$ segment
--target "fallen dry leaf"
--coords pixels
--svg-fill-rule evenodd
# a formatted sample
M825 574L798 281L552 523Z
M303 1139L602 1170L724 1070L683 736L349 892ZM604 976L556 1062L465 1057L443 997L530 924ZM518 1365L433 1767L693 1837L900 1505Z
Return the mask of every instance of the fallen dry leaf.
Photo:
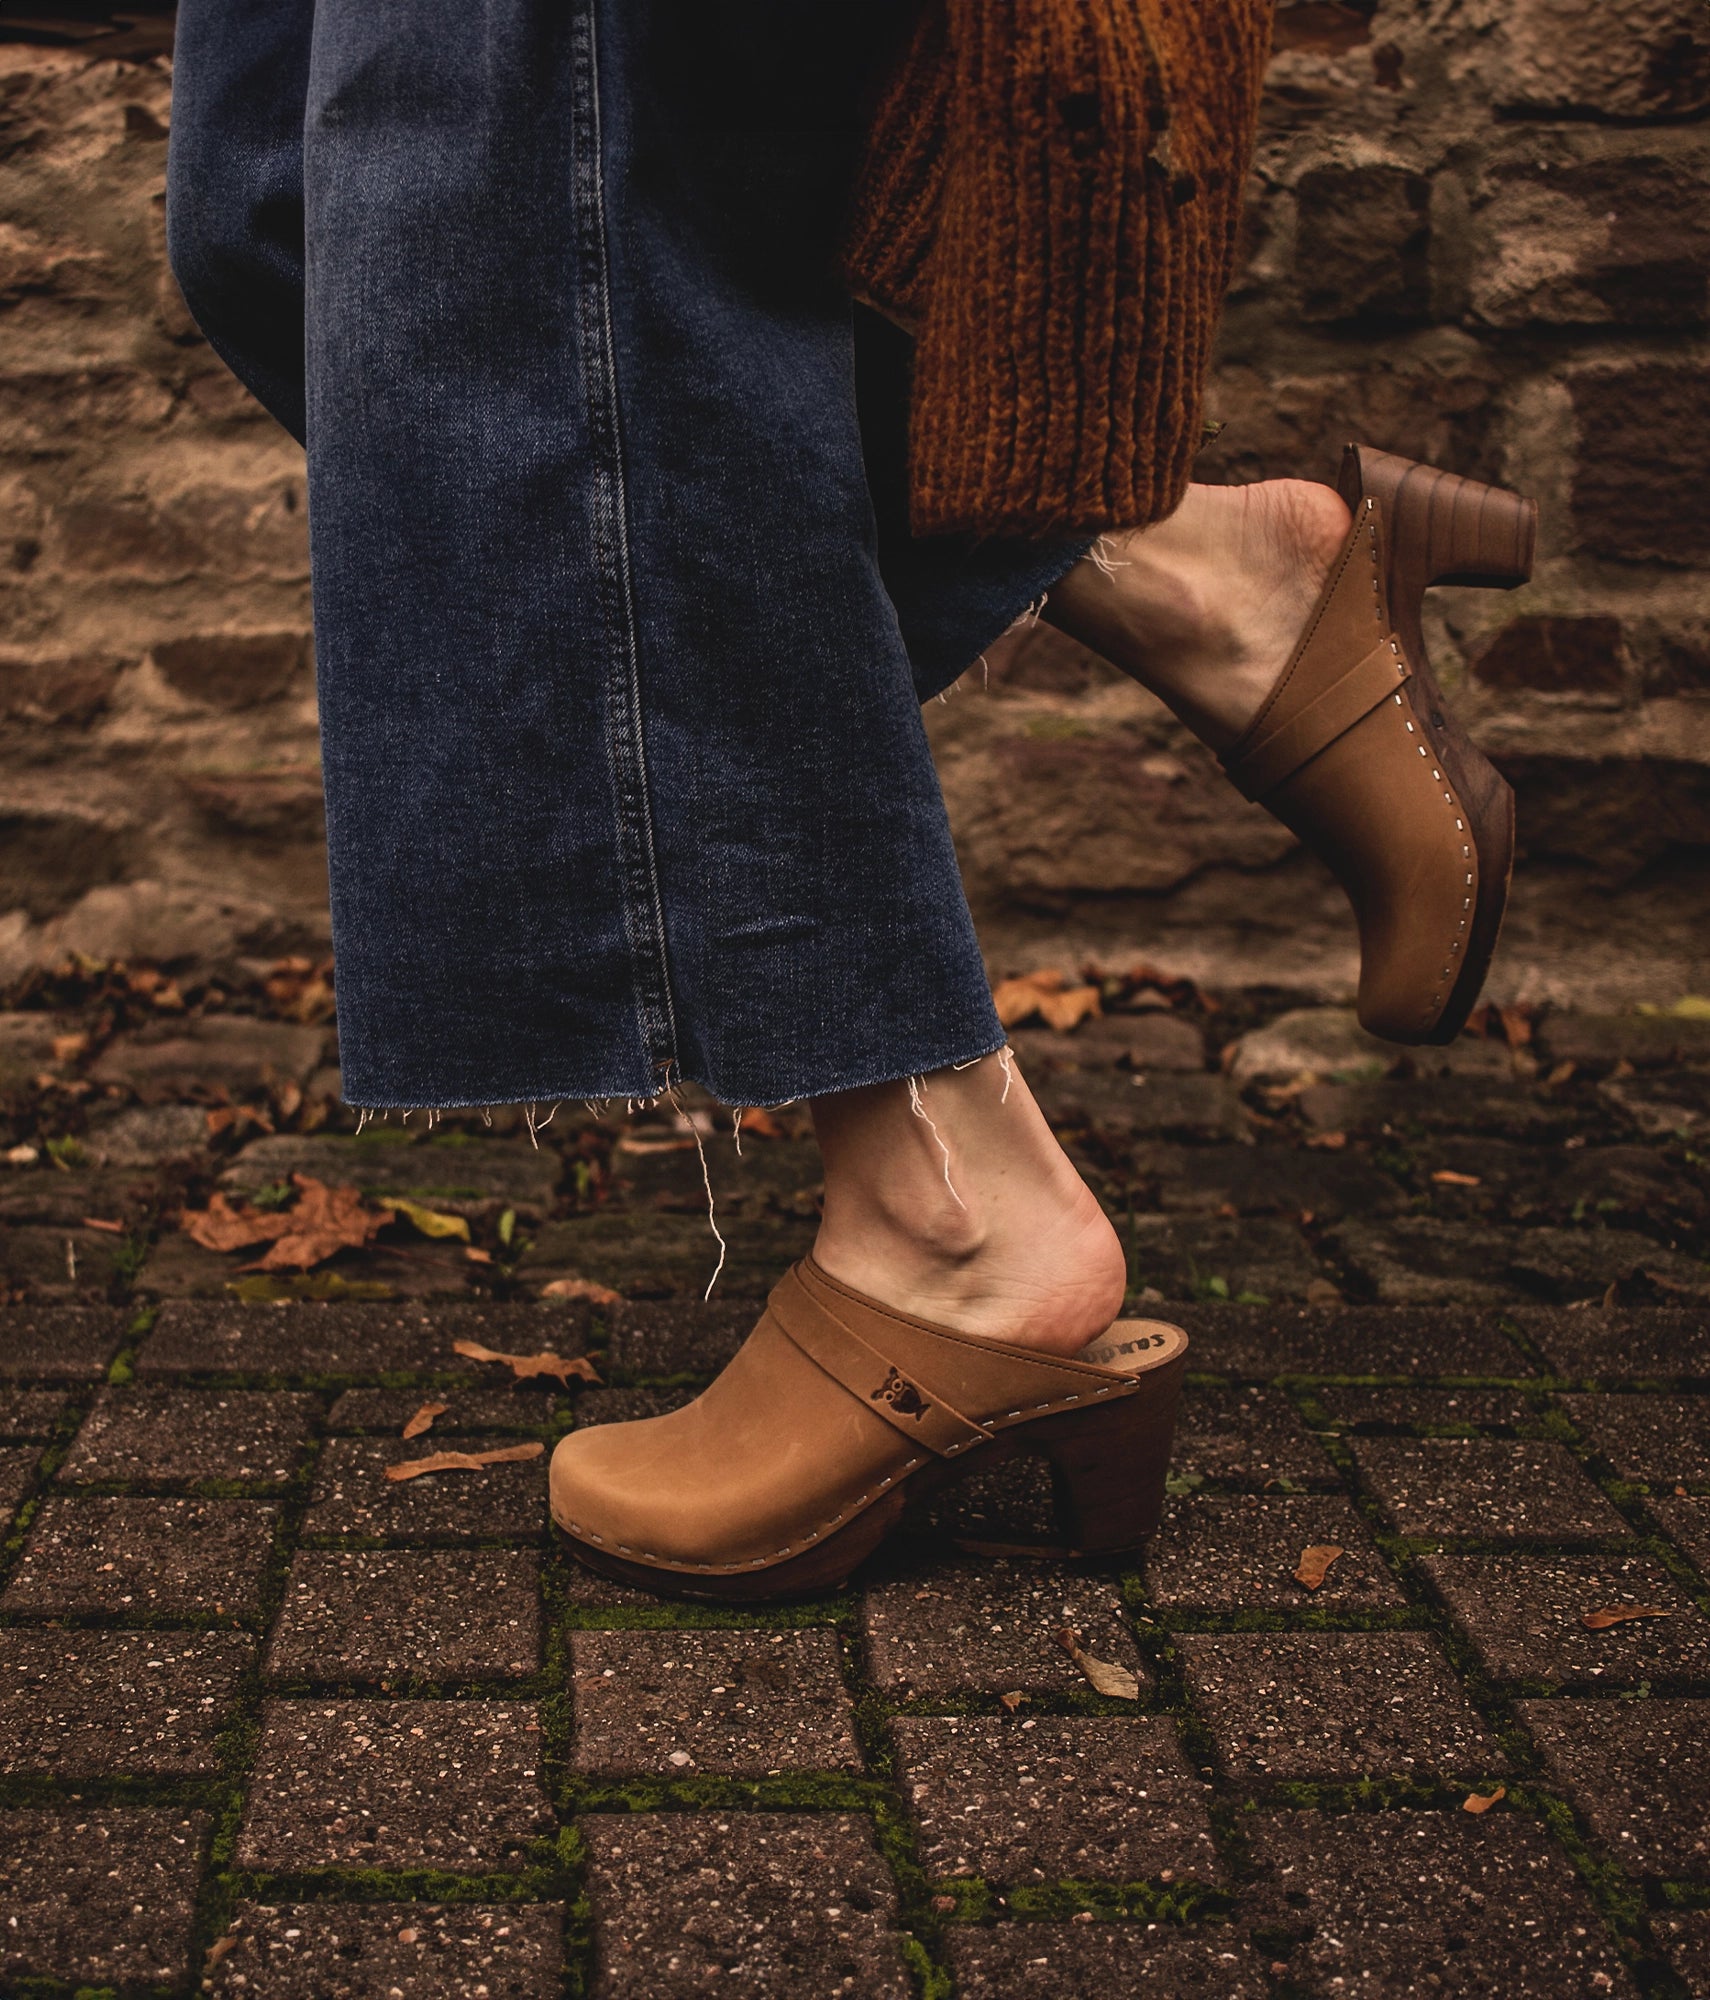
M1599 1631L1632 1621L1662 1618L1673 1615L1669 1608L1637 1605L1614 1605L1583 1613L1581 1623L1588 1630Z
M86 1216L81 1218L81 1226L106 1233L123 1234L126 1226L122 1221Z
M1100 989L1091 985L1070 986L1067 977L1059 971L1050 969L1001 981L994 990L993 1001L1001 1024L1008 1029L1037 1015L1058 1032L1070 1032L1084 1019L1101 1013Z
M521 1356L494 1350L472 1341L458 1340L453 1343L455 1352L467 1358L509 1367L518 1382L545 1376L555 1377L567 1387L572 1378L599 1384L600 1379L592 1364L584 1357L563 1357L544 1350L532 1356Z
M565 1277L550 1282L541 1289L541 1298L584 1300L600 1306L612 1306L623 1302L621 1293L590 1279L579 1277Z
M71 1063L86 1054L91 1044L91 1036L82 1031L53 1036L51 1043L51 1048L54 1061L60 1063Z
M1082 1650L1079 1633L1065 1627L1057 1632L1057 1642L1075 1663L1095 1691L1106 1697L1125 1700L1139 1700L1140 1684L1135 1675L1126 1667L1095 1658Z
M299 1191L297 1202L273 1218L284 1226L263 1258L241 1270L306 1269L347 1248L362 1248L394 1218L391 1207L365 1208L361 1192L353 1186L329 1187L307 1175L293 1174L290 1178Z
M783 1139L787 1136L785 1128L767 1109L759 1107L749 1107L742 1110L738 1123L740 1132L771 1140Z
M1056 1032L1070 1033L1084 1019L1098 1016L1101 1012L1101 996L1098 988L1090 985L1071 989L1061 993L1040 995L1037 1011L1048 1026Z
M205 1210L181 1210L177 1217L179 1228L201 1247L216 1251L230 1251L277 1239L287 1225L283 1211L262 1212L250 1208L234 1209L223 1194L215 1192Z
M1450 1186L1465 1187L1477 1187L1483 1184L1480 1176L1448 1169L1433 1171L1431 1178L1434 1183Z
M209 1108L205 1114L208 1137L215 1137L226 1131L251 1125L264 1134L272 1135L275 1129L271 1118L255 1107L223 1105Z
M534 1441L515 1446L475 1453L447 1451L386 1466L385 1473L388 1480L399 1482L430 1473L452 1470L477 1470L493 1464L525 1461L542 1455L546 1449L543 1443Z
M1546 1078L1547 1086L1558 1087L1572 1079L1576 1072L1576 1063L1565 1060L1556 1064L1549 1072Z
M448 1412L450 1406L442 1403L427 1402L422 1404L411 1416L402 1428L401 1437L407 1441L428 1431L439 1416Z
M465 1245L464 1254L466 1261L482 1265L490 1265L494 1261L492 1253L484 1249L471 1245Z
M1346 1551L1338 1545L1312 1545L1305 1548L1293 1573L1296 1581L1310 1590L1316 1590L1323 1585L1332 1566Z
M1467 1813L1477 1815L1483 1814L1506 1797L1506 1786L1498 1783L1490 1794L1470 1793L1463 1801L1462 1810Z
M393 1196L388 1198L388 1205L398 1213L406 1217L421 1234L436 1239L457 1238L466 1242L470 1240L470 1224L464 1216L439 1212L414 1201Z
M1016 1691L999 1695L1000 1706L1013 1715L1028 1698L1024 1692Z
M1312 1135L1305 1141L1308 1149L1338 1151L1345 1149L1348 1143L1346 1131L1328 1131Z
M205 1970L211 1970L242 1942L237 1934L227 1934L216 1940L209 1948L205 1962Z

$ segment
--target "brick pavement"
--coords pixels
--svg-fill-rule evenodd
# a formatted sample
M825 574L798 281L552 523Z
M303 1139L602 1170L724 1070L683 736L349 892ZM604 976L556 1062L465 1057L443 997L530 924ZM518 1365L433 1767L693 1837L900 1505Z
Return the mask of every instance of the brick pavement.
M544 1459L388 1483L386 1465L439 1448L507 1446L671 1406L713 1373L744 1332L767 1273L811 1236L813 1156L799 1123L717 1156L732 1296L703 1307L697 1156L666 1118L604 1128L562 1112L545 1151L474 1119L384 1142L377 1170L335 1115L307 1153L196 1126L120 1082L42 1086L9 1104L7 1142L39 1153L0 1174L0 1245L21 1231L0 1340L0 1988L242 1996L673 1996L723 1991L939 1999L1055 1994L1688 1996L1710 1992L1710 1883L1701 1780L1710 1752L1710 1181L1692 1128L1650 1129L1655 1104L1694 1102L1676 1039L1557 1019L1545 1044L1580 1051L1572 1078L1485 1041L1433 1074L1237 1082L1208 1017L1172 1020L1166 1047L1144 1014L1108 1018L1084 1050L1037 1035L1027 1061L1048 1110L1134 1238L1140 1305L1184 1317L1197 1340L1165 1531L1134 1563L1090 1569L960 1553L952 1540L1049 1536L1050 1486L1024 1463L946 1498L845 1593L752 1612L675 1606L579 1571L544 1534ZM167 1212L216 1188L268 1188L293 1159L464 1218L480 1257L395 1227L300 1283L247 1276L171 1229ZM593 1357L602 1385L522 1384L453 1351L456 1340ZM1136 1701L1096 1695L1056 1636L1135 1675ZM568 1271L625 1293L618 1305L541 1298ZM1316 1591L1293 1574L1311 1544L1343 1550ZM68 1273L78 1232L122 1251ZM425 1401L448 1405L426 1438L398 1434ZM1657 1614L1588 1630L1585 1614L1623 1606ZM1132 1052L1165 1049L1142 1090Z

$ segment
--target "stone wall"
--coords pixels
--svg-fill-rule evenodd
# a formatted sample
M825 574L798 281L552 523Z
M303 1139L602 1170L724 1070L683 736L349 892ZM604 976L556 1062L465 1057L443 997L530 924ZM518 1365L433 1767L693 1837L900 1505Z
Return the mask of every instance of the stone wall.
M1523 853L1508 989L1554 991L1600 948L1610 980L1647 953L1652 984L1696 983L1710 893L1710 517L1701 488L1710 450L1705 344L1710 208L1710 26L1696 0L1283 0L1264 131L1212 403L1229 430L1205 458L1205 477L1330 476L1349 435L1535 491L1544 509L1538 577L1520 593L1438 592L1430 628L1440 664L1521 793ZM300 451L244 396L198 338L163 266L161 193L170 65L137 30L71 47L0 45L0 946L0 980L66 951L204 961L317 947L326 936ZM1219 783L1206 755L1137 690L1042 628L1009 639L931 715L972 894L997 952L1020 957L1066 937L1199 970L1334 993L1347 987L1352 951L1334 892L1274 824Z

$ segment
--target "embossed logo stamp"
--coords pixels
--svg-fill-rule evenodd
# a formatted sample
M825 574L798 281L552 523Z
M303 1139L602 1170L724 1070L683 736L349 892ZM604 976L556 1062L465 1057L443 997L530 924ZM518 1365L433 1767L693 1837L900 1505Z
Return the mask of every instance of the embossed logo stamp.
M870 1394L870 1400L882 1401L902 1415L911 1416L917 1421L925 1414L929 1406L918 1390L894 1366L889 1369L884 1383Z

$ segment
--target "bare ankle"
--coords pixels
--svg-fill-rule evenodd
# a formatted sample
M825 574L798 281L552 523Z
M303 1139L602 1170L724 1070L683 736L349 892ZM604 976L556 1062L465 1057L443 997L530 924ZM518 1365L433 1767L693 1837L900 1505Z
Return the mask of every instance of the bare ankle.
M964 1330L1072 1353L1118 1316L1125 1285L1125 1261L1115 1232L1047 1128L1021 1077L992 1063L920 1080L914 1104L898 1085L816 1101L814 1109L826 1166L825 1215L814 1254L831 1275L892 1305Z

